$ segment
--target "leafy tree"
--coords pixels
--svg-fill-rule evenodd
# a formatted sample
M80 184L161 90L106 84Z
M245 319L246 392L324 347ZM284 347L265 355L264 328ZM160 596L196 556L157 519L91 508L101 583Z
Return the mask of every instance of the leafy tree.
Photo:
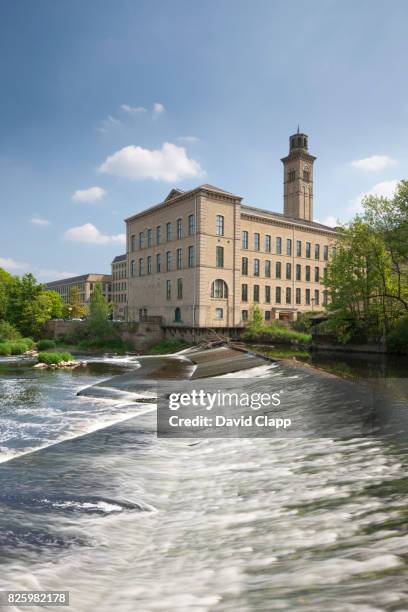
M43 325L49 320L56 316L61 316L63 309L63 303L61 297L56 292L50 291L42 291L30 301L25 302L22 309L22 316L20 326L23 332L31 335L38 336Z
M80 299L80 295L79 288L74 286L70 290L69 297L69 301L64 310L64 315L74 318L82 318L86 316L88 312L87 307L81 303Z
M112 336L112 331L113 327L111 322L107 320L110 309L103 293L101 282L96 282L91 295L89 321L89 330L92 336L99 338L101 340Z
M10 295L10 290L12 286L16 283L16 279L7 272L4 269L0 268L0 319L6 318L9 303Z

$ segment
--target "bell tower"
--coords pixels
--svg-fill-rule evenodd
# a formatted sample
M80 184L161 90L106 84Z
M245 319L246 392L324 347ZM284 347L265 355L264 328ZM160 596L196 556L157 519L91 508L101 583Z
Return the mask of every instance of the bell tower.
M285 157L281 159L284 167L284 215L293 218L313 221L313 165L316 158L308 152L308 136L300 132L298 125L298 130L296 134L291 135L289 139L289 154Z

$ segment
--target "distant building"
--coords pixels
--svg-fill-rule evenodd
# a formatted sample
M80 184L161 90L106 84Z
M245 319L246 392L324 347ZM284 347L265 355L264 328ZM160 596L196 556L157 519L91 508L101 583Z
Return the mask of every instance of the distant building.
M112 288L111 297L114 309L113 310L113 315L115 319L127 320L127 255L123 254L115 257L113 260L111 265L112 269Z
M101 274L87 274L59 280L47 283L46 285L47 289L55 291L60 294L65 304L69 302L70 292L72 288L77 287L79 290L79 297L81 304L85 305L89 304L92 291L96 282L101 282L104 296L107 301L111 302L111 289L112 279L111 275Z
M299 132L289 137L289 154L283 158L284 214L244 205L241 197L211 185L205 184L186 192L173 188L163 202L126 219L128 273L127 296L129 321L151 316L161 316L164 324L210 328L233 327L246 325L253 305L259 305L265 320L294 320L300 312L323 309L327 302L327 292L322 281L337 234L335 229L313 221L313 169L315 157L308 152L308 135Z

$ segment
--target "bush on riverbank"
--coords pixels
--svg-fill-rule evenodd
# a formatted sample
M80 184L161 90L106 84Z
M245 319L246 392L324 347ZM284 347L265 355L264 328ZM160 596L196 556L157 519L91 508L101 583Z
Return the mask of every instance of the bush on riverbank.
M33 348L34 344L33 340L30 338L26 338L15 341L0 342L0 355L3 356L20 355L25 353Z
M0 343L11 341L16 341L21 339L21 335L19 331L11 324L8 321L2 320L0 322Z
M37 342L37 347L38 351L45 351L49 349L54 349L56 348L56 344L54 340L48 339L42 339Z
M292 324L294 330L300 332L309 334L311 330L312 324L311 318L315 316L322 313L322 311L308 311L299 314L297 319Z
M408 354L408 316L399 321L394 329L388 333L387 338L387 347L389 351L396 353L404 354Z
M47 365L57 365L63 362L74 361L74 357L68 352L40 352L38 356L38 362L43 363Z
M158 355L169 354L178 352L184 349L188 348L193 345L181 339L164 339L157 344L150 348L148 351L149 354Z
M244 340L252 342L264 342L293 343L305 345L309 344L312 338L310 334L300 332L289 329L282 321L274 321L269 324L264 323L260 307L254 306L252 313L251 320L243 335Z

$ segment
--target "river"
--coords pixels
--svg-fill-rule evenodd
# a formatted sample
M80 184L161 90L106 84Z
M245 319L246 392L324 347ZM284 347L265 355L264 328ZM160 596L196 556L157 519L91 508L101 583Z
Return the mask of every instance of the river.
M355 435L345 423L338 436L277 439L157 439L155 405L137 402L130 396L119 401L76 396L80 389L137 366L137 360L105 360L71 371L36 372L28 363L17 359L0 362L0 590L69 590L72 611L173 612L304 610L309 612L400 611L407 609L408 546L407 481L408 444L405 436ZM294 416L301 414L320 378L304 369L274 362L235 376L250 377L254 388L267 390L273 380L295 389L298 400L289 408ZM319 414L350 409L339 402L327 379L320 395Z

